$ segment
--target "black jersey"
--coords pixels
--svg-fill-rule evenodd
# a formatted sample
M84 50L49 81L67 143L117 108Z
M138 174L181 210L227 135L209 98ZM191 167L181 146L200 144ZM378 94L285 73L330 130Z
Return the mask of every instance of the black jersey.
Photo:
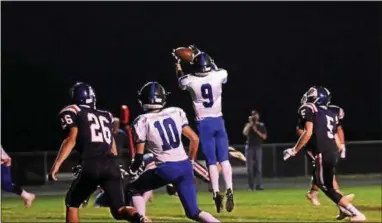
M302 105L299 110L299 114L304 122L304 126L306 121L313 122L313 134L311 138L312 142L310 145L314 145L309 148L313 153L315 155L319 153L333 153L339 151L335 142L335 135L337 130L338 120L338 115L329 109L325 106L321 106L317 107L312 103L307 103Z
M338 125L336 126L342 126L342 123L345 115L344 110L340 107L336 105L329 105L328 108L330 110L336 114L337 114L338 118Z
M59 114L62 130L67 131L73 127L78 127L78 132L75 149L80 153L82 161L88 159L103 159L106 157L114 157L112 150L113 135L112 134L112 116L110 112L96 109L86 105L69 105L61 110Z

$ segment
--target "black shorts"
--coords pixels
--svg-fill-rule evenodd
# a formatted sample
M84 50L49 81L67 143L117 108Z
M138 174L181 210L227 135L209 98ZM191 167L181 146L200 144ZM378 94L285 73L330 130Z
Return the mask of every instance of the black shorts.
M115 159L106 159L104 160L90 160L82 162L82 169L76 178L72 183L67 193L65 202L67 207L73 207L78 208L82 203L85 200L94 192L99 185L111 199L112 207L118 209L124 205L124 196L122 184L122 179L120 170L119 165Z
M315 162L314 169L313 180L315 184L322 187L323 186L326 188L333 188L333 180L335 173L335 168L337 163L338 157L337 153L321 153L317 155L316 154L314 164Z

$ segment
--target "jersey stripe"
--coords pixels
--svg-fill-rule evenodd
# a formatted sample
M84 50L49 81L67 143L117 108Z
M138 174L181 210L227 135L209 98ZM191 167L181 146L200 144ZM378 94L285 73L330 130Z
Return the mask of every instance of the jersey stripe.
M79 106L72 104L74 105L70 105L61 110L59 113L60 115L62 112L69 111L70 111L76 114L82 110L78 107Z

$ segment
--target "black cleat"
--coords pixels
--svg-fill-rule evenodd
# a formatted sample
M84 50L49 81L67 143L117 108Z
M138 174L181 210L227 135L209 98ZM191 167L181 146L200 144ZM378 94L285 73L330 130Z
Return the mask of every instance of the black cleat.
M226 208L227 212L232 212L232 211L234 208L234 201L232 189L228 189L226 193L227 200L226 201Z
M218 192L217 193L216 191L215 196L213 199L215 203L216 207L218 213L220 213L223 208L223 202L224 196L222 195Z

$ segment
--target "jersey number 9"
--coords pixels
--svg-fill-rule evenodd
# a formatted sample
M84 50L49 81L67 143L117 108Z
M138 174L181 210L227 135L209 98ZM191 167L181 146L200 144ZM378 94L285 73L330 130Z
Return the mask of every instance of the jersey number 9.
M164 119L162 125L159 120L154 123L154 127L157 129L163 144L162 147L163 150L168 150L170 149L179 147L180 143L180 139L179 134L174 121L172 118L167 118L165 119ZM167 139L166 137L167 134Z
M203 98L203 99L207 99L209 101L203 102L203 106L207 108L209 108L213 106L214 102L213 97L212 88L210 84L203 84L201 87L201 94Z
M87 117L91 124L90 126L91 134L91 141L94 142L106 142L107 144L111 144L111 140L112 138L110 128L106 125L110 124L106 117L102 116L97 117L96 115L92 113L88 113Z

